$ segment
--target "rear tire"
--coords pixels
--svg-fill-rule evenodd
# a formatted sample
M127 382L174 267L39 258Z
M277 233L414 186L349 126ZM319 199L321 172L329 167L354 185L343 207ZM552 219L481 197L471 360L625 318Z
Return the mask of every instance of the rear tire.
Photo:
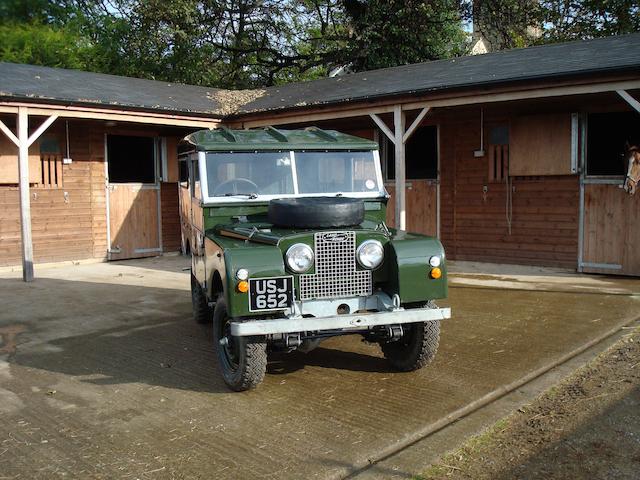
M381 348L384 355L394 369L407 372L417 370L425 366L431 362L435 356L439 345L440 327L440 321L432 321L428 322L423 322L407 324L403 325L404 335L400 340L381 344Z
M229 388L235 391L244 391L254 388L262 382L266 372L267 360L266 343L259 338L253 337L233 337L230 333L230 319L227 313L226 303L222 295L217 299L213 315L214 348L218 359L218 366L225 382ZM228 343L224 345L220 341L226 338Z
M193 317L197 323L202 324L210 323L212 320L213 309L208 305L208 301L206 294L193 274L191 274L191 292L193 312Z

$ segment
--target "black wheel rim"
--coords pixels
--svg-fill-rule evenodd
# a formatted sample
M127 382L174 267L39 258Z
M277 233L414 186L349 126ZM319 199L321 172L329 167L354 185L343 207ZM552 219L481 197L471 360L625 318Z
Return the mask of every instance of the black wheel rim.
M231 335L231 331L230 318L225 314L220 326L220 339L227 339L227 343L220 344L223 363L225 364L225 368L232 371L236 371L238 369L240 352L239 343L239 339Z

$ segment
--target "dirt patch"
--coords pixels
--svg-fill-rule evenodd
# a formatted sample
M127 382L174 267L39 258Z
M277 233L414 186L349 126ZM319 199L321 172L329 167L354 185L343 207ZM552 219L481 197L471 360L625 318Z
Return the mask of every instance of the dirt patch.
M509 417L497 423L486 432L470 440L458 450L444 457L418 479L446 479L572 479L579 478L602 479L637 479L640 471L640 348L640 329L635 329L587 366Z

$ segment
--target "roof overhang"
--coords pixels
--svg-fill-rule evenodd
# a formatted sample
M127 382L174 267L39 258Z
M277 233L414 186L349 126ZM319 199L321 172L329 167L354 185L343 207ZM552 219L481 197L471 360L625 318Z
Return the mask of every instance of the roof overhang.
M192 116L170 113L152 112L123 109L101 108L97 107L69 106L54 104L14 101L5 99L0 101L0 113L18 113L19 108L27 108L29 115L44 116L56 115L62 118L70 118L112 121L180 127L207 128L215 128L222 122L217 118L210 118L199 116Z
M226 119L224 123L235 128L250 128L271 125L286 125L344 118L392 113L396 105L401 105L404 111L421 109L426 107L435 108L450 107L501 102L558 97L576 95L584 95L640 89L640 74L634 74L621 77L601 79L576 79L544 84L535 83L468 89L427 94L417 94L401 96L391 96L373 101L354 101L343 103L278 111L252 113Z

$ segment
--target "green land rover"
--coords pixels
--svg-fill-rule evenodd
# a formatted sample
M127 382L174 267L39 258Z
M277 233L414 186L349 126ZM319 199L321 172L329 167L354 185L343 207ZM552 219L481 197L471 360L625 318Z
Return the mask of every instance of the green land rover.
M186 136L180 155L180 199L183 248L192 255L191 284L194 317L199 323L213 322L213 341L222 375L229 388L239 391L254 387L264 379L268 352L301 350L307 353L328 337L357 334L378 345L394 370L409 371L424 367L435 355L439 341L440 321L450 317L450 308L438 308L433 301L447 296L446 262L443 247L437 239L390 228L385 223L388 196L384 188L376 143L334 131L309 128L302 130L280 130L269 127L255 130L203 130Z

